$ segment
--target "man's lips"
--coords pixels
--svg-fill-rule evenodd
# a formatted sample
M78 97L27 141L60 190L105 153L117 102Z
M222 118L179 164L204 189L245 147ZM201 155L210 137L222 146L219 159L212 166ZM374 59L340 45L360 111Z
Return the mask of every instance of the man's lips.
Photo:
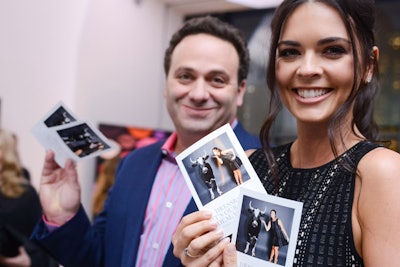
M214 107L196 107L187 105L183 105L183 107L188 114L191 115L198 116L202 116L206 115L211 111L215 109Z

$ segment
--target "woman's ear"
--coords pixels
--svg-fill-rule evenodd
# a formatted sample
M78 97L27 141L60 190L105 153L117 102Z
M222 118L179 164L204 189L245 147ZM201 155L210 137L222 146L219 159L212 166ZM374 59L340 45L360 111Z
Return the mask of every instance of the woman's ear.
M366 83L370 83L372 79L373 76L375 63L377 63L379 59L379 50L377 46L374 46L372 50L372 56L371 54L372 59L372 63L370 63L365 80Z

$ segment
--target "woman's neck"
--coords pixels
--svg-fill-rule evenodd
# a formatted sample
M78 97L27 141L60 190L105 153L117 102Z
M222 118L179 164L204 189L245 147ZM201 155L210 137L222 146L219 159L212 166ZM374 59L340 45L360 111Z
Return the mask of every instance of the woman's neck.
M320 129L307 125L307 127L298 127L298 137L292 145L290 155L291 159L291 163L294 168L314 168L325 164L333 160L336 156L340 155L357 143L364 139L358 136L353 132L359 133L356 128L354 132L351 129L343 129L335 134L333 142L336 155L332 149L331 142L326 127L324 129Z

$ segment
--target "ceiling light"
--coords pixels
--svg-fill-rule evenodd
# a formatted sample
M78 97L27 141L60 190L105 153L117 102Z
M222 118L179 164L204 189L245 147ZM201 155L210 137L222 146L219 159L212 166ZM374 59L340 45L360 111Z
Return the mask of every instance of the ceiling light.
M283 0L227 0L225 1L235 3L252 8L258 9L269 8L274 8L278 6Z

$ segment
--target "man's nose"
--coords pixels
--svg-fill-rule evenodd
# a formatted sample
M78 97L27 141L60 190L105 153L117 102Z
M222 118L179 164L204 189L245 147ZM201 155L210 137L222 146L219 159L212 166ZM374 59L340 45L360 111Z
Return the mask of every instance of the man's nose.
M190 87L189 97L197 101L203 101L209 97L208 85L206 81L203 79L197 79L192 85L191 89Z

